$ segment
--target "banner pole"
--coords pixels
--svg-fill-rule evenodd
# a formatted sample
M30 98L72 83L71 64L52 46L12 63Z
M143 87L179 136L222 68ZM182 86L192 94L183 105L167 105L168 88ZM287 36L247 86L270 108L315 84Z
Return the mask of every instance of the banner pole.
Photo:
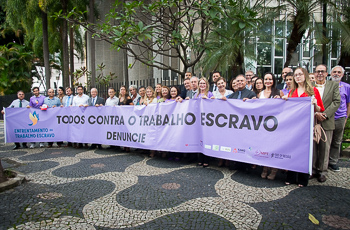
M312 171L313 155L313 135L314 119L314 105L311 105L310 108L311 108L310 117L311 115L310 120L310 139L309 156L309 174L312 175Z

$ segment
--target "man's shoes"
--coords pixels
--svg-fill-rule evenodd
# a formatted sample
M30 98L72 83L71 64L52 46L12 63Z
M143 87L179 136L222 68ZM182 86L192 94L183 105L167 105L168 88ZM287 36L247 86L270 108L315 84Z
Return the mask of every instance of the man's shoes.
M44 148L44 144L42 143L39 144L40 148Z
M101 149L100 150L104 148L100 145L96 146L99 148L97 149Z
M96 149L96 145L93 144L87 149L91 150Z
M15 145L13 149L14 150L19 149L21 147L16 145Z
M34 149L35 144L34 146L34 144L30 144L30 148L29 146L30 149Z
M317 178L318 182L324 183L322 182L325 182L327 180L326 176L322 175L321 175Z
M49 145L46 147L51 148L52 148L52 145Z
M340 171L339 167L336 165L329 165L328 168L333 171L338 172Z

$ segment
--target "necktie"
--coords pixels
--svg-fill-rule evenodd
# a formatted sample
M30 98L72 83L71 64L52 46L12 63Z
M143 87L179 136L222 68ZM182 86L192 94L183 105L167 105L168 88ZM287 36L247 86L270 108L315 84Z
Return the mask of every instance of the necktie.
M239 91L237 92L239 92L238 95L237 99L241 99L241 93L243 92Z
M22 105L22 100L20 100L19 106L21 109Z
M216 91L216 85L213 86L213 91Z
M68 107L70 105L69 100L70 102L70 97L69 95L66 103L66 107Z
M92 106L93 105L95 105L95 98L93 98Z
M196 92L194 90L192 93L192 98L195 96Z

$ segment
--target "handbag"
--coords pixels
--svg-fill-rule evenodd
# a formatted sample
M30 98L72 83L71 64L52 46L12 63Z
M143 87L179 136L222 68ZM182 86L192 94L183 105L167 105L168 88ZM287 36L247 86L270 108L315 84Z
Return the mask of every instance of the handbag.
M320 123L319 124L317 120L316 121L316 125L314 127L313 134L314 132L313 140L317 142L318 145L321 139L324 143L325 142L327 141L327 137L325 132ZM323 133L324 138L323 140L322 135Z

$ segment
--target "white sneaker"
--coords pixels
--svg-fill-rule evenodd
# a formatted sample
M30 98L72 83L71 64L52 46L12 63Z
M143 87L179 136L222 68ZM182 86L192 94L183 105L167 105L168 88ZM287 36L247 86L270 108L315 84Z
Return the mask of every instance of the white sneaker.
M43 142L42 144L41 142L39 146L41 147L39 148L41 148L45 147L44 146Z
M30 144L30 148L29 146L30 149L34 149L34 144Z

